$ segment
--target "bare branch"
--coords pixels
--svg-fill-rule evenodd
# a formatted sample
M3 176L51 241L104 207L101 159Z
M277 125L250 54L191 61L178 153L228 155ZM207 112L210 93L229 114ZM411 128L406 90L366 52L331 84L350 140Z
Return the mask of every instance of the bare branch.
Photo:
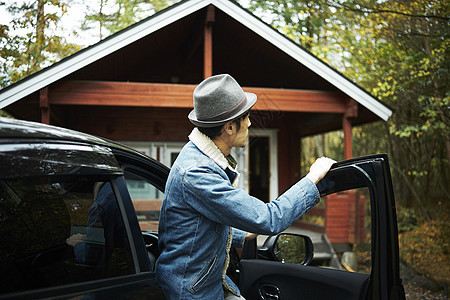
M328 5L337 9L343 9L355 12L364 13L368 13L389 14L393 14L400 15L413 18L426 18L450 21L450 17L446 16L435 15L419 14L412 14L400 11L384 9L379 9L372 7L365 6L361 4L357 3L361 8L362 9L358 9L341 3L336 3L333 1L328 2L327 0L327 5Z

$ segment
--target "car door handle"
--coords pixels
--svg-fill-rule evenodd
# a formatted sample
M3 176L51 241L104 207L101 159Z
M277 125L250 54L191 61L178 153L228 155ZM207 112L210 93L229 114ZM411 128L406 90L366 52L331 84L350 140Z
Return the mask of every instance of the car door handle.
M261 284L258 289L260 296L262 300L279 300L280 298L280 291L278 287L274 285L268 284Z

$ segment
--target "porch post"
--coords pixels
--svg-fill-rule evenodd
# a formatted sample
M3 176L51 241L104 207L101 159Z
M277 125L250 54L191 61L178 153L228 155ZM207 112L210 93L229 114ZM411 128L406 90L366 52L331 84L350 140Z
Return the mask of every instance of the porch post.
M352 144L352 131L351 118L357 117L358 112L358 108L356 100L350 99L348 103L347 104L346 111L343 116L342 123L343 132L344 136L344 159L349 159L353 157Z
M40 100L41 118L41 122L44 124L50 124L50 108L48 98L48 87L47 87L40 89Z
M342 122L343 131L344 137L344 160L352 158L353 155L352 150L352 137L351 139L352 132L352 128L350 120L344 115Z
M207 9L207 11L204 28L204 78L208 78L208 77L212 76L212 32L213 24L215 20L215 9L213 5L209 5Z

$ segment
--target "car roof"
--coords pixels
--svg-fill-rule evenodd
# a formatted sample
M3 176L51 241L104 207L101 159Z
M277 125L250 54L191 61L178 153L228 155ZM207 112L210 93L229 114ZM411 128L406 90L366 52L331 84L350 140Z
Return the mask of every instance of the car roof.
M3 117L0 117L0 143L12 143L28 141L35 141L68 142L98 145L108 147L114 150L121 150L127 152L131 152L135 155L151 160L155 163L166 168L164 165L152 158L130 147L114 141L69 129L45 124L41 123L21 120Z
M11 144L34 144L38 143L43 145L48 144L73 144L97 146L109 148L117 156L119 155L124 161L135 160L145 161L153 166L153 172L157 172L158 175L167 178L169 168L158 161L130 147L117 142L76 131L65 128L27 121L14 119L10 118L0 117L0 145Z
M85 142L104 145L110 144L106 140L87 134L64 128L44 124L40 123L20 120L10 118L0 117L0 139L39 139L58 140L82 142L87 143Z

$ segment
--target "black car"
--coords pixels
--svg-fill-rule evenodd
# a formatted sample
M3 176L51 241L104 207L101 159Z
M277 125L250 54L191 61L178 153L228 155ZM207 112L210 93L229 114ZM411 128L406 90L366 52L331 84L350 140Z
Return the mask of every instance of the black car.
M140 208L145 201L138 201L144 194L160 200L169 171L167 167L141 153L120 144L70 130L36 123L0 118L0 299L21 298L158 299L165 298L155 279L154 263L158 256L157 233L145 226L158 219L158 210L147 211ZM250 242L239 255L234 251L229 273L247 299L405 299L399 273L399 263L396 216L387 155L375 155L340 162L334 165L328 174L318 185L321 196L353 189L365 188L371 227L369 233L369 270L364 272L350 272L324 266L311 266L314 255L312 243L308 237L292 234L282 234L268 238L264 245L258 249Z

